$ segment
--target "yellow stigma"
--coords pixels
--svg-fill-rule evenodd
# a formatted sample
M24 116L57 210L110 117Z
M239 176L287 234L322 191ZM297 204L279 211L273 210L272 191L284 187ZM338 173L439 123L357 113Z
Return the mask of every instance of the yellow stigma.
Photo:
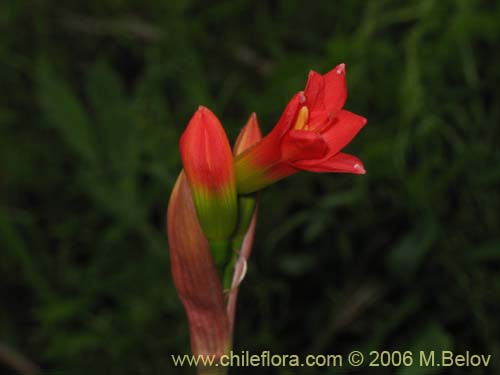
M308 107L304 106L299 110L299 111L296 122L295 121L294 129L299 130L307 130L307 123L309 115Z

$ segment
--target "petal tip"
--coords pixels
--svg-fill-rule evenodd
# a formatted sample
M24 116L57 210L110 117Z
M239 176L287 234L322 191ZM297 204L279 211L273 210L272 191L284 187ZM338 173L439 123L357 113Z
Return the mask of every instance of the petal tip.
M304 104L306 101L306 97L304 93L304 91L300 91L299 94L299 102L300 104Z
M353 169L355 170L357 174L363 175L366 174L366 171L363 165L359 163L357 163L353 165Z
M335 69L336 73L339 75L345 74L345 72L346 68L345 63L342 63L338 65Z

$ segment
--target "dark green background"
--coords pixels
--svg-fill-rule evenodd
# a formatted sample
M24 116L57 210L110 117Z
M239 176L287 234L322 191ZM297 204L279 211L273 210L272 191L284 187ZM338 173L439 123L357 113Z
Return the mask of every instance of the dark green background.
M387 350L447 349L494 355L489 369L361 369L359 374L497 374L500 370L500 190L500 6L498 1L437 0L253 1L236 0L219 2L103 0L81 1L3 0L0 11L0 343L26 355L48 374L190 374L193 370L173 368L169 354L189 352L186 318L172 285L164 218L169 193L179 169L178 138L199 103L210 107L222 120L232 141L252 110L257 112L264 132L270 131L290 97L304 86L309 68L324 72L345 61L350 95L345 108L368 118L368 124L346 150L361 157L368 172L365 176L300 174L274 185L263 193L255 248L239 302L235 349L281 353L347 353L351 350ZM338 369L238 369L232 373L301 374L355 374L346 366ZM0 373L12 373L2 363Z

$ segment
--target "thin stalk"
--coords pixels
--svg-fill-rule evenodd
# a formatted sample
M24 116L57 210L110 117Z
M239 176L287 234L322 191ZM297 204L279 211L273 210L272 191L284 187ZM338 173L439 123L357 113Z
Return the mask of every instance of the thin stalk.
M239 285L242 281L242 277L246 268L246 264L251 252L253 244L255 231L257 210L255 210L250 225L242 243L239 257L235 266L231 288L228 293L227 307L227 311L229 327L229 336L232 343L234 329L234 325L236 309L236 304L238 295Z

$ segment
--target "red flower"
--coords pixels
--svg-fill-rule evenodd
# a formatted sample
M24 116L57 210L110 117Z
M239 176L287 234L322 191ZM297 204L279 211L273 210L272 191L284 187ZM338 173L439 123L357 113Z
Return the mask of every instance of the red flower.
M344 63L324 75L311 71L304 91L298 93L292 98L274 129L260 142L237 157L235 161L235 169L238 193L246 194L257 190L301 170L316 172L332 172L364 174L365 170L362 163L357 157L340 152L354 137L366 123L366 119L342 108L347 96Z

